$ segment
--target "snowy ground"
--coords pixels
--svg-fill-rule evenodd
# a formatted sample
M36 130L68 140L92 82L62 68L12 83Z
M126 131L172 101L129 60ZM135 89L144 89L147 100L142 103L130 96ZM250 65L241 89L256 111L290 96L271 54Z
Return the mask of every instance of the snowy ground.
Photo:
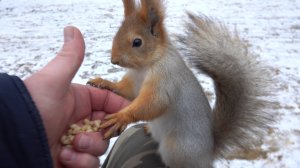
M246 40L262 62L269 66L276 81L274 91L275 95L270 98L274 103L270 108L278 122L274 126L270 131L268 137L264 140L263 145L240 158L235 156L230 161L218 161L215 167L232 167L236 168L249 167L296 168L300 167L300 96L299 92L300 78L300 0L276 0L272 1L250 0L231 0L227 1L219 0L170 0L166 2L167 9L167 25L171 33L180 32L184 10L190 10L194 12L200 12L219 19L239 31L242 37ZM61 47L63 38L62 33L63 28L68 25L74 25L81 29L85 37L86 45L86 57L81 68L75 78L74 82L85 84L88 79L97 76L112 80L118 80L124 72L121 68L110 64L110 50L112 38L122 20L123 10L121 1L101 0L66 0L62 2L58 0L43 0L39 1L33 0L0 0L0 72L4 72L25 78L45 65L57 52ZM212 88L205 85L207 91ZM207 84L206 80L201 82Z

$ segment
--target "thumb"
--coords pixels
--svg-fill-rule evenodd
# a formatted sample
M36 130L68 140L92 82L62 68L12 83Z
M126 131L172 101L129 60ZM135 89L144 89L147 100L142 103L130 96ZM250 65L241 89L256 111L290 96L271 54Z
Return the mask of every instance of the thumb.
M45 75L45 74L49 77L50 77L53 82L57 84L57 86L63 87L63 88L69 85L80 66L83 60L84 56L85 46L83 37L80 31L80 30L75 27L71 26L69 26L64 29L64 42L63 46L61 50L54 59L39 72Z

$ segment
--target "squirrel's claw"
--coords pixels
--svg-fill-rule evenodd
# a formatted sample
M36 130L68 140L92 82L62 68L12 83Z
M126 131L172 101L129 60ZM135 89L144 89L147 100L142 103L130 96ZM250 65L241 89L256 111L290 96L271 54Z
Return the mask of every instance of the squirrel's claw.
M108 86L107 86L106 82L107 81L101 78L94 78L96 79L92 79L87 82L87 86L88 85L99 88L103 89L107 89Z
M89 85L97 88L110 90L111 91L117 94L118 94L118 93L112 82L109 81L98 77L99 78L92 79L87 82L87 85Z
M108 139L113 137L116 136L120 135L126 128L128 124L128 123L124 117L119 113L115 113L117 114L112 114L105 117L103 121L101 123L100 128L102 129L110 127L105 133L104 135L104 139Z

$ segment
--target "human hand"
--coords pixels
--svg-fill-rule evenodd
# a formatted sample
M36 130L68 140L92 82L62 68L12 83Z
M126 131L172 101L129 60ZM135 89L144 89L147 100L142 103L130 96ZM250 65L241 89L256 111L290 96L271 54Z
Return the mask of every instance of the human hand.
M47 65L43 69L24 80L24 82L30 93L39 111L45 127L53 161L56 168L65 167L63 166L76 168L85 167L99 167L99 161L98 156L102 155L107 149L109 141L103 140L103 135L99 133L84 133L76 135L74 140L72 149L63 147L60 142L60 138L67 130L69 126L74 123L80 123L87 118L91 120L102 119L106 113L113 113L118 111L123 107L127 105L128 101L106 90L102 90L85 85L71 84L71 81L79 68L83 60L85 47L82 35L78 29L74 27L66 27L64 31L64 44L62 49L54 59Z

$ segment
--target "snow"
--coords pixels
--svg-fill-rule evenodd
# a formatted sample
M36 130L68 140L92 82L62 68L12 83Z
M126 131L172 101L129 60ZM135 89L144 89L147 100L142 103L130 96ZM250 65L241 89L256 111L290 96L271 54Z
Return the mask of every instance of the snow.
M269 109L277 120L275 124L263 143L262 148L268 155L252 160L244 160L240 159L217 161L215 167L232 167L236 168L251 167L297 168L300 164L298 157L300 153L300 96L299 92L300 78L300 72L299 68L300 62L300 0L280 0L272 1L250 0L232 0L228 1L216 0L188 0L184 1L178 0L166 0L167 12L166 24L170 33L180 32L185 10L192 11L196 13L200 12L218 19L227 24L232 28L238 30L243 39L247 41L251 49L266 66L270 67L274 81L274 96L269 98L273 103ZM0 0L0 72L4 72L24 78L38 70L50 61L59 50L63 42L62 29L68 25L78 26L85 37L86 47L86 54L85 59L73 82L85 84L88 79L98 76L115 81L119 80L125 72L122 68L110 64L110 51L112 39L123 17L123 7L121 1L99 0L39 0ZM207 81L201 81L207 90L212 90ZM105 159L104 155L101 160Z

